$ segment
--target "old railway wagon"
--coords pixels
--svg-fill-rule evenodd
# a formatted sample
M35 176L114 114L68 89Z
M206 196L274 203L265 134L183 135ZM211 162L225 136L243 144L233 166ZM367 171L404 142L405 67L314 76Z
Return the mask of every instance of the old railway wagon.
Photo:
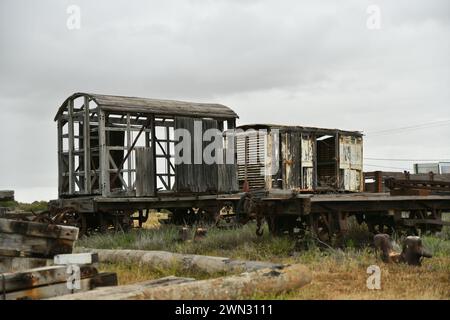
M420 181L420 184L401 181L389 183L402 186L393 190L379 190L375 193L364 190L366 180L363 171L363 136L360 132L295 126L286 126L263 124L239 126L236 141L239 186L247 192L240 195L223 196L221 200L235 201L237 214L241 221L246 221L256 217L260 229L262 220L267 220L271 232L275 234L292 233L304 234L308 232L326 243L340 238L348 231L349 217L354 216L359 223L365 223L373 233L382 232L405 231L411 234L427 231L438 231L449 222L442 221L442 212L450 212L450 202L449 183L442 182ZM409 186L407 191L404 186Z
M208 129L214 128L222 131L234 128L237 116L235 112L224 105L94 94L86 93L75 93L64 101L56 115L58 135L58 163L59 199L50 202L49 216L40 218L80 226L82 234L90 229L104 230L111 227L126 228L131 224L130 215L139 211L138 219L141 224L147 218L145 209L166 208L182 216L194 208L201 209L204 214L216 210L216 194L221 193L237 192L236 164L206 164L202 159L200 163L194 161L195 153L202 153L206 143L202 141L203 133ZM200 146L191 153L192 162L180 163L175 158L175 129L184 129L191 133L192 139L200 139Z
M307 127L256 124L237 127L243 130L237 137L238 173L240 186L252 190L289 189L293 189L304 192L362 192L364 187L363 178L363 140L361 132Z
M286 126L259 124L236 127L237 114L227 107L222 105L81 93L76 93L63 102L55 118L58 128L59 199L50 202L48 213L38 219L79 226L82 234L89 230L124 229L130 227L132 219L137 219L141 225L147 218L149 209L168 209L175 221L190 222L193 217L215 218L222 207L232 208L240 222L256 219L260 234L262 221L266 220L273 234L309 232L326 243L348 231L348 218L354 215L359 223L366 223L372 232L386 232L403 229L410 233L440 230L446 222L442 221L442 213L450 210L449 185L421 182L389 181L397 190L380 190L376 193L364 191L363 156L363 138L361 132L294 126ZM216 129L220 150L231 150L235 161L208 162L195 160L209 147L208 139L201 139L208 129ZM178 144L196 146L189 155L177 152ZM190 133L193 141L185 141L177 129ZM228 133L239 128L233 140ZM229 152L217 153L228 159ZM428 192L414 190L428 188ZM178 161L187 157L190 161Z

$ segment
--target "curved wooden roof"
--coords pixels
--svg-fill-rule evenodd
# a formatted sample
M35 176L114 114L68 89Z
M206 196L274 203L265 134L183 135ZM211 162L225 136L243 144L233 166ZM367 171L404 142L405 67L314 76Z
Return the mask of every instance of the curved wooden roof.
M82 96L86 96L97 104L99 108L106 111L119 112L144 113L165 116L180 116L195 117L214 118L229 119L238 118L238 115L230 108L224 105L211 103L201 103L181 101L155 99L135 97L120 96L99 94L85 93L80 92L72 95L65 100L59 109L55 117L55 122L59 116L67 107L69 101Z

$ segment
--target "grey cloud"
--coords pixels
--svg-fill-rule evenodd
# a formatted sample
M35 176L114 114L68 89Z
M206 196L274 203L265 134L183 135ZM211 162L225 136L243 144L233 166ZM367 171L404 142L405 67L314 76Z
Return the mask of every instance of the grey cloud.
M56 129L52 120L58 106L67 96L76 91L85 91L149 97L221 102L232 106L241 116L241 122L277 122L373 131L448 118L450 73L449 52L449 2L437 0L427 1L312 1L199 1L55 1L0 1L0 106L1 110L0 147L9 157L0 157L0 187L12 187L22 190L41 187L56 189ZM441 157L450 155L435 136L450 135L449 126L431 130L399 135L391 139L367 136L366 150L368 154L395 157ZM374 3L380 5L382 16L382 30L372 31L366 28L367 6ZM81 7L81 30L69 31L66 27L66 7L75 3ZM30 199L35 191L30 192L23 198Z

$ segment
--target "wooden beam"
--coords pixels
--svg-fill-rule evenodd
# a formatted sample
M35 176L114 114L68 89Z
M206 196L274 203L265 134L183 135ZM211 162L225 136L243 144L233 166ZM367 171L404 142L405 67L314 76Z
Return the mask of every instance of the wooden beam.
M80 290L75 290L69 289L66 282L48 285L25 290L12 292L5 295L6 300L33 300L53 298L54 297L72 294L76 292L82 292L91 290L97 287L108 286L117 286L117 277L115 273L101 273L92 277L83 279L80 280Z
M85 171L84 188L85 194L92 194L91 179L91 157L90 152L91 154L90 145L90 116L89 103L89 99L86 95L84 98L84 118L83 127L84 131L83 136L84 147L83 145L84 153L84 173Z
M118 295L118 296L131 290L138 290L142 288L162 287L171 285L178 284L195 281L195 279L191 278L186 278L171 276L166 277L147 281L135 284L128 285L116 287L117 290L114 291L114 295ZM77 293L74 295L61 296L51 299L54 300L79 299L83 299L90 300L92 296L97 296L97 299L101 299L104 295L108 299L111 295L110 291L105 288L100 288L93 291L81 293Z
M2 277L0 277L0 287L4 287L5 292L10 292L23 290L50 284L61 283L65 283L70 275L67 272L67 266L48 266L46 267L36 268L19 272L9 273L4 273ZM81 278L89 278L98 274L97 270L91 266L80 266L80 274Z
M57 126L57 145L58 151L57 149L58 155L58 194L59 196L63 194L63 193L68 190L64 190L64 184L65 186L64 179L65 179L63 175L65 172L64 168L63 151L63 128L62 130L63 125L61 119L58 119Z
M7 219L0 219L0 234L5 233L22 235L38 237L58 239L66 239L72 241L77 240L78 236L78 228L71 226L65 226L34 222L13 220Z
M68 141L69 151L68 149L69 163L69 194L73 194L75 190L75 180L74 173L75 167L74 169L75 164L74 157L74 128L73 107L74 103L72 99L68 101L68 133L69 137Z
M130 150L132 149L131 125L130 120L130 115L128 112L126 116L127 126L127 149ZM131 176L132 176L130 172L128 172L127 177L127 182L128 180L127 187L126 186L127 191L131 191L132 189L132 181ZM127 161L129 171L132 167L132 159L131 155L129 155ZM142 132L143 131L139 131L138 136L137 138L136 136L136 142ZM135 143L133 141L133 148ZM119 172L116 174L120 174ZM144 129L142 130L145 130L145 126Z
M290 291L302 287L311 282L312 277L310 271L302 265L296 264L289 266L285 266L278 268L271 268L248 272L237 275L205 280L184 282L182 283L164 286L156 286L146 287L145 284L140 284L97 290L87 293L81 293L63 297L59 297L59 299L81 300L85 299L94 300L208 300L224 300L248 298L262 294L275 294Z
M99 262L104 263L120 263L124 262L129 263L144 264L148 267L158 269L170 268L174 263L179 265L181 269L189 270L196 269L207 273L228 272L238 272L251 271L264 268L274 268L282 266L274 263L254 261L236 260L223 257L208 256L189 254L181 254L164 251L127 250L90 249L87 249L93 253L97 253L99 257Z
M100 110L99 115L99 138L100 156L99 154L100 162L100 189L103 197L107 197L110 193L110 175L108 170L109 168L109 152L108 148L106 144L105 120L105 114L103 110Z

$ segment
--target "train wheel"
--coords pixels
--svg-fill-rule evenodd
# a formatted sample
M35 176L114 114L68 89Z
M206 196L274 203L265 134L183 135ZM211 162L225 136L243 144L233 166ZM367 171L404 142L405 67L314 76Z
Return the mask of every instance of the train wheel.
M328 214L313 214L311 217L311 226L313 234L322 242L328 244L330 244L332 239L332 232L330 215Z
M32 219L31 221L34 222L50 224L54 224L54 222L51 217L49 211L46 211L35 215Z
M79 230L79 238L87 234L87 227L86 218L84 214L74 211L68 211L58 214L54 219L54 223L58 224L77 227Z
M277 214L279 215L274 215L269 217L268 220L268 224L270 233L275 236L279 236L287 234L292 236L293 234L294 236L294 229L298 227L297 226L298 222L297 223L298 216L292 215L286 215Z

